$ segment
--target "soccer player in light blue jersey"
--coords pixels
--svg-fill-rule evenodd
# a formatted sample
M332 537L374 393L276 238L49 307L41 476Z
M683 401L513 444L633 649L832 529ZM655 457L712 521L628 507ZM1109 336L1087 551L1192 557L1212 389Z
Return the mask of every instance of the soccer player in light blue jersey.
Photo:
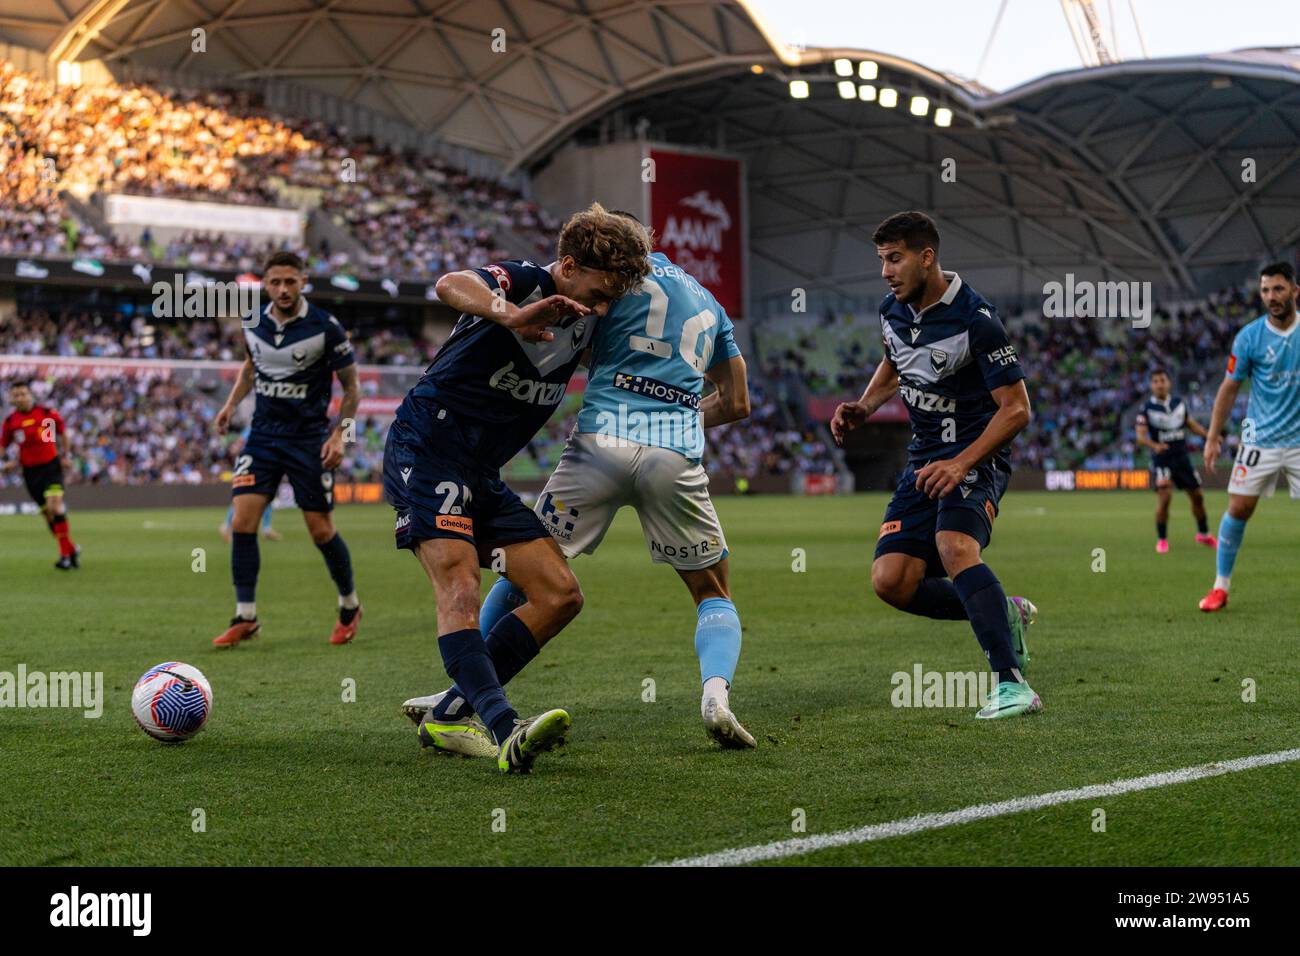
M729 692L741 648L741 624L728 587L728 548L708 491L708 477L702 465L706 428L744 418L750 413L745 363L733 338L731 321L716 299L691 275L658 252L650 255L651 271L633 291L619 299L599 321L592 343L589 379L578 421L557 467L540 496L535 510L567 559L595 552L621 507L632 506L638 514L652 561L672 565L687 586L697 609L695 640L702 682L701 711L707 733L725 748L754 748L755 740L730 710ZM526 598L504 578L488 593L480 617L485 622L507 613ZM408 700L403 707L410 717L444 696ZM716 390L703 398L706 379Z
M1242 423L1241 439L1228 487L1230 503L1220 523L1215 584L1198 606L1205 612L1217 611L1227 606L1232 572L1248 519L1252 516L1261 495L1271 496L1280 476L1285 474L1292 498L1300 498L1300 337L1297 332L1297 286L1293 266L1283 261L1261 269L1260 292L1266 312L1241 329L1234 340L1225 377L1217 393L1204 450L1206 470L1212 470L1221 450L1221 436L1242 383L1251 380L1247 416Z

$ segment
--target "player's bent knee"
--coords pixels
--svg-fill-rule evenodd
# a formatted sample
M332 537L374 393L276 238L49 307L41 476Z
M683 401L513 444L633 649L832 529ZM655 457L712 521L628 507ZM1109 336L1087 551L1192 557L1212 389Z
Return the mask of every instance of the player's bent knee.
M1237 520L1245 521L1251 519L1257 503L1257 499L1246 499L1234 496L1230 498L1227 512L1229 516Z
M882 601L902 610L911 602L916 586L907 580L906 575L900 570L878 562L872 568L871 582L874 592Z
M548 596L548 610L555 619L566 623L576 617L581 611L585 603L585 599L577 579L570 574L565 582Z
M958 574L981 561L979 543L967 535L960 535L955 539L945 534L940 534L936 540L937 549L942 563L950 578Z
M319 546L326 544L337 534L336 530L328 513L304 512L304 519L310 535L314 543Z
M713 598L730 599L727 577L727 559L726 558L707 568L695 570L677 570L690 592L693 600L697 606L705 600Z

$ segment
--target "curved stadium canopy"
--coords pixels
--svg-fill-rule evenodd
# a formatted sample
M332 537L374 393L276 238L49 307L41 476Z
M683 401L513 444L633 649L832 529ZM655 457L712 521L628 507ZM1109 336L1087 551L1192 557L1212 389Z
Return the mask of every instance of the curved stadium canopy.
M1300 238L1300 50L1256 51L1122 63L1049 75L1000 95L905 59L858 50L791 49L741 0L208 0L33 0L0 15L0 40L44 51L51 60L102 60L251 81L280 80L348 99L518 169L534 168L574 135L588 142L640 124L655 140L713 147L745 157L748 165L752 301L786 295L794 285L852 299L882 292L869 236L875 224L888 213L914 205L937 213L944 231L944 259L991 293L1027 293L1072 271L1082 278L1147 280L1163 290L1190 291L1237 279L1263 257L1291 254ZM878 85L900 90L898 108L839 98L831 62L842 57L879 63ZM955 111L953 125L942 129L906 109L914 93ZM810 98L791 100L786 80L810 79ZM191 52L191 31L201 26L207 33L206 53ZM503 29L506 53L492 51L493 29Z

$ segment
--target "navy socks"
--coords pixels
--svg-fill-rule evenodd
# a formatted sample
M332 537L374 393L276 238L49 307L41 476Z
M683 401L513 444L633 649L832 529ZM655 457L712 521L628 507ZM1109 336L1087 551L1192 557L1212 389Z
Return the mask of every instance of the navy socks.
M257 534L235 532L232 536L231 562L232 566L232 577L236 592L236 598L239 603L254 603L256 587L260 564L260 557Z
M975 634L989 661L990 668L998 673L1000 681L1018 681L1012 670L1019 665L1013 649L1011 630L1007 615L1007 602L1005 593L997 578L988 566L981 563L964 570L953 579L953 585L963 604Z
M454 684L447 698L463 697L493 733L499 745L513 731L517 713L510 705L479 630L475 627L442 635L437 639L445 667Z
M967 610L953 583L946 578L936 577L927 577L920 582L914 596L905 611L912 614L943 620L967 620Z
M492 663L498 680L503 687L527 665L541 650L528 627L513 612L500 617L483 644ZM434 716L440 719L456 719L471 709L468 694L459 685L453 684L444 697L433 709Z
M354 589L352 568L349 550L341 535L337 534L325 544L317 545L325 560L327 567L340 595L346 596L352 593Z

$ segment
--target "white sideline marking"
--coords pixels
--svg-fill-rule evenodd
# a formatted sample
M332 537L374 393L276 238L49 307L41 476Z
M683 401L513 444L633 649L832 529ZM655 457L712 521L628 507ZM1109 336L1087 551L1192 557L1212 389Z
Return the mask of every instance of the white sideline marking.
M1300 748L1218 762L1078 788L972 806L955 811L922 814L899 820L829 833L790 839L761 845L731 849L654 865L669 866L733 866L797 856L825 849L875 841L1088 799L1117 796L1277 764L1300 761Z

